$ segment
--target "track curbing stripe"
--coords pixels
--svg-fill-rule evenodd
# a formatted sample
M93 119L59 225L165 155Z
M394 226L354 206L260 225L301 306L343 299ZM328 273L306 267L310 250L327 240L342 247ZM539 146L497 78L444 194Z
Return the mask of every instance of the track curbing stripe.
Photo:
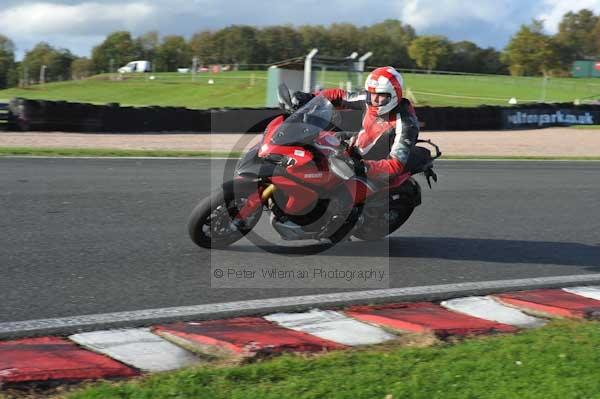
M483 319L511 325L521 328L533 328L540 327L546 324L546 320L528 315L520 310L507 306L497 301L492 297L476 297L469 297L457 298L441 302L441 305L449 310L465 314Z
M564 291L577 295L596 300L600 300L600 286L588 286L590 287L582 286L584 287L579 287L563 288Z
M534 290L511 292L493 295L503 303L517 307L526 312L534 314L546 315L549 317L567 317L597 319L600 314L600 301L568 292L563 289L540 289Z
M196 364L199 360L195 355L156 335L151 333L149 328L131 329L106 330L77 334L69 336L70 340L88 349L105 355L141 370L154 372L159 371L168 371Z
M312 309L311 311L300 313L276 313L265 316L264 318L270 321L274 322L283 327L313 335L320 338L325 339L345 345L351 346L376 344L386 342L397 338L396 336L378 327L367 324L346 316L339 312L328 310Z

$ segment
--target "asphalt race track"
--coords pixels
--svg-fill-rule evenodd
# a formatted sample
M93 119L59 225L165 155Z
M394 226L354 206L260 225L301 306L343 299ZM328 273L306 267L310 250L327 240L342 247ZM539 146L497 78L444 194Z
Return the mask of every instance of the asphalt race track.
M261 264L284 267L325 265L342 269L356 267L389 267L389 287L396 287L592 273L600 273L600 162L508 162L438 161L437 168L440 181L431 191L419 177L423 190L423 202L405 226L388 240L372 243L357 241L342 244L310 257L297 248L280 250L274 245L267 252L244 239L225 251L208 252L195 246L187 237L186 224L190 211L220 180L224 160L180 159L87 159L1 158L0 166L0 322L110 312L364 289L348 285L335 288L282 288L275 284L270 287L237 289L211 288L211 267L247 264ZM256 232L276 243L290 245L276 239L264 216Z

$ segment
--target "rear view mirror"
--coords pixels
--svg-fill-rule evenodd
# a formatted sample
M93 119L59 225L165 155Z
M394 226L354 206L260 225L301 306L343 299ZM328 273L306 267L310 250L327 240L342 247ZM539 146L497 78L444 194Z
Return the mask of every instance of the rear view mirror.
M287 110L292 110L293 106L290 93L288 88L286 84L281 83L278 87L278 99L279 103L284 105Z
M344 180L348 180L355 176L354 170L343 160L339 158L335 157L330 157L329 162L330 170L339 177Z

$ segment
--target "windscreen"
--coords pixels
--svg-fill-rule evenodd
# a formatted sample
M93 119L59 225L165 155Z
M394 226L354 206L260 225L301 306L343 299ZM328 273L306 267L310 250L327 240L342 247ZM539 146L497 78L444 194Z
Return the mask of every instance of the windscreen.
M330 101L320 94L314 98L293 114L280 126L272 137L270 143L276 145L309 144L315 139L320 132L327 129L331 122L334 108Z

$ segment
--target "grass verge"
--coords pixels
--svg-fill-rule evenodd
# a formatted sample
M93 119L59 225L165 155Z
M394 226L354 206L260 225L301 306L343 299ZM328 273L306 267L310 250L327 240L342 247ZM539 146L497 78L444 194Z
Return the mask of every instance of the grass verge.
M243 153L239 152L199 151L161 150L135 150L92 148L45 148L23 147L0 147L0 156L50 156L63 157L67 156L72 157L180 157L240 157ZM590 160L600 160L600 156L583 156L579 157L559 156L504 156L482 155L445 155L440 159L445 160L575 160L583 161Z
M569 127L582 130L598 130L600 129L600 125L574 125Z
M91 385L69 395L69 399L122 398L278 398L379 398L383 399L414 398L432 399L501 398L596 398L600 392L600 373L597 366L600 361L600 324L595 322L555 321L545 327L512 335L476 338L455 344L439 343L424 348L406 347L395 344L343 351L308 357L289 355L248 365L217 367L204 366L170 373L155 374L125 383L113 383L107 382Z
M23 147L0 147L0 156L54 156L59 157L63 156L76 157L238 157L242 154L239 152L198 151L159 150L136 150L114 149L92 148L45 148Z

